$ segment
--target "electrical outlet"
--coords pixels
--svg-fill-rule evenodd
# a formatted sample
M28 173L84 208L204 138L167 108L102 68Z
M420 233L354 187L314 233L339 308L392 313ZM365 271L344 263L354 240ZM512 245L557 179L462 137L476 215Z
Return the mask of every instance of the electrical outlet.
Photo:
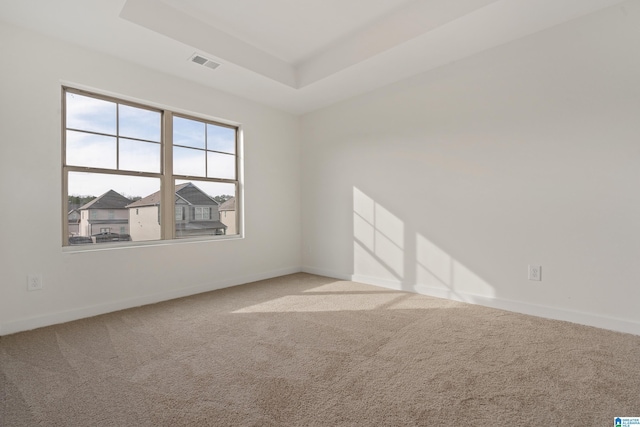
M534 281L541 281L541 266L537 265L529 265L528 270L528 279Z
M32 291L39 290L43 289L43 282L42 275L40 274L28 274L27 281L27 287L28 291Z

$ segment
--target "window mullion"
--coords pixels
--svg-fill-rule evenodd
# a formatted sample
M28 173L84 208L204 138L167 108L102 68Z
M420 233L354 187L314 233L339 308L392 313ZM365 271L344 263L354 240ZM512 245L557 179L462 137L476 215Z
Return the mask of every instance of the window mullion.
M209 177L208 160L208 126L205 124L205 172L205 177Z
M63 86L61 95L62 101L62 122L61 131L62 151L61 155L62 163L62 209L62 236L63 246L67 244L69 240L69 234L68 217L69 213L68 208L69 208L68 199L69 199L68 192L68 170L66 166L67 163L66 158L66 107L66 92Z
M116 102L116 170L120 170L120 130L119 132L120 124L119 116L120 112L120 104Z
M163 123L162 127L163 155L163 168L161 182L161 239L174 239L175 229L175 180L173 176L173 116L171 112L165 111L162 116Z

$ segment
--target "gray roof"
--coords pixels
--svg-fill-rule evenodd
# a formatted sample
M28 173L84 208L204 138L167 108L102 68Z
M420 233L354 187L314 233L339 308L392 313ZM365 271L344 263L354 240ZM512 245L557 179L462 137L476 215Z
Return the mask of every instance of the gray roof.
M186 183L188 184L179 189L176 189L176 194L192 205L211 205L218 206L218 203L197 187L191 183Z
M127 198L113 190L109 190L109 191L87 203L78 209L80 210L91 209L125 209L131 202L131 200Z
M175 188L175 193L181 198L191 205L203 206L210 205L217 206L218 203L192 183L188 181L188 183L177 185ZM160 191L159 191L128 205L127 208L131 208L147 206L154 206L160 204Z
M139 207L148 206L155 206L160 204L161 193L162 192L158 191L137 201L132 203L127 206L127 208ZM181 188L186 186L191 183L187 183L176 186L176 192Z
M221 204L220 203L219 211L235 211L236 209L236 197L232 197Z

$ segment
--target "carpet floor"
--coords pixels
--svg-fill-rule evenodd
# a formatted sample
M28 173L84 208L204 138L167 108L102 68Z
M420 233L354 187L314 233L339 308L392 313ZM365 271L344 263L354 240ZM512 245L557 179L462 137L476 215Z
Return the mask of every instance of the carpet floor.
M11 335L0 337L0 426L464 426L612 426L615 416L640 416L640 337L371 286L301 273Z

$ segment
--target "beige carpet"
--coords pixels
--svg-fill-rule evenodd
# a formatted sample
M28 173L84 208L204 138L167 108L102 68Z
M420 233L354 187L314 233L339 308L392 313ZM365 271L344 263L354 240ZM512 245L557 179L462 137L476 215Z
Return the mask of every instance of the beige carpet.
M640 416L640 337L586 327L304 274L298 274L13 335L0 337L0 426L517 426L612 426L615 416Z

